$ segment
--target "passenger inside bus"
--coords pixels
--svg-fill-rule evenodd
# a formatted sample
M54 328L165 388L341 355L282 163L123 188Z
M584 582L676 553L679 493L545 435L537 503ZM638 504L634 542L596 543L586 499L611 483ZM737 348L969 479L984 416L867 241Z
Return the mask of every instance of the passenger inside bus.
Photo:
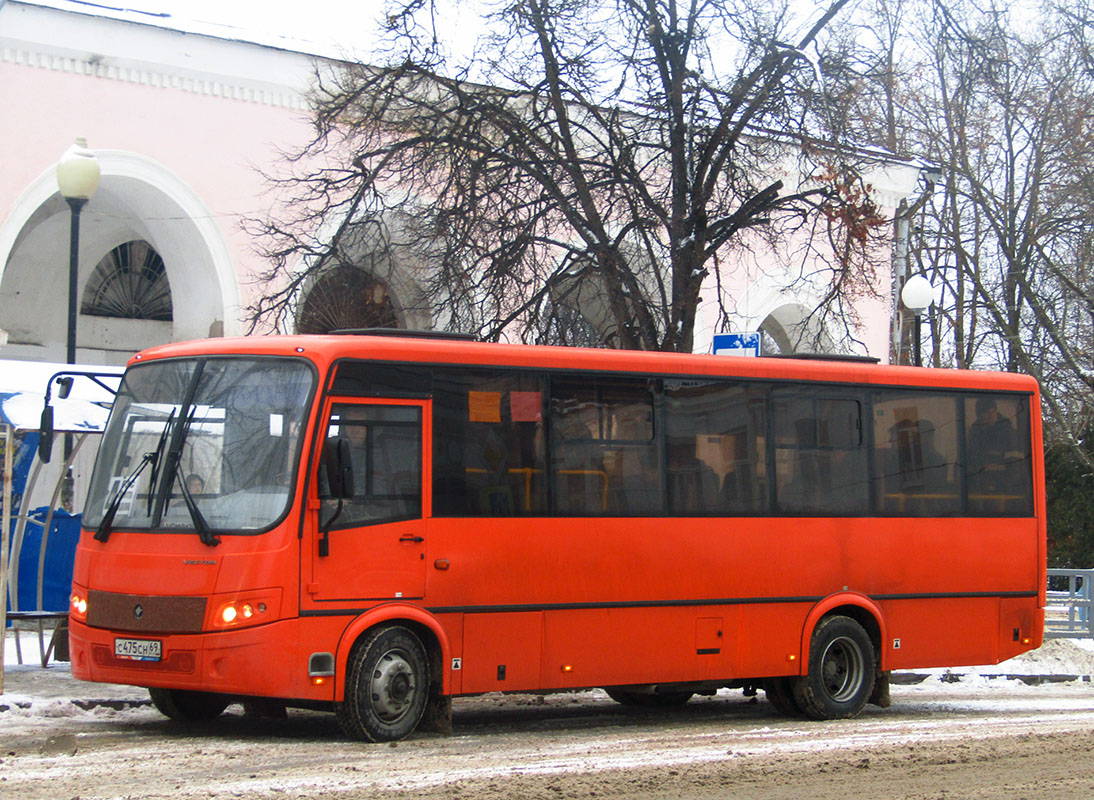
M708 514L717 510L722 504L720 481L719 476L707 463L696 456L693 446L682 445L671 448L669 456L668 485L672 514Z
M186 484L188 492L193 496L199 495L204 491L205 485L204 479L196 473L190 473L186 479Z
M969 480L971 493L990 493L1007 492L1009 483L1007 465L1008 459L1016 449L1014 427L1010 420L1000 414L996 400L991 397L980 397L975 402L976 419L970 427L968 437Z

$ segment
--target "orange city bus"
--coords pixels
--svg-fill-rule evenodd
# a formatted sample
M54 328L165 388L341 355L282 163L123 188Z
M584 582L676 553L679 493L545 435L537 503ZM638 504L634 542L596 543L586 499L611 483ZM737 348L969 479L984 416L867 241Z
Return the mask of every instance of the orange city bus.
M601 687L622 704L671 705L727 687L764 691L778 712L821 719L853 717L869 702L887 706L890 670L995 663L1041 645L1045 602L1045 509L1038 385L1031 377L826 360L754 358L507 345L379 332L368 334L206 340L152 348L130 360L99 451L76 559L70 616L72 672L81 679L148 687L155 706L172 719L211 719L233 701L331 709L347 735L371 741L397 740L418 728L445 729L454 695Z

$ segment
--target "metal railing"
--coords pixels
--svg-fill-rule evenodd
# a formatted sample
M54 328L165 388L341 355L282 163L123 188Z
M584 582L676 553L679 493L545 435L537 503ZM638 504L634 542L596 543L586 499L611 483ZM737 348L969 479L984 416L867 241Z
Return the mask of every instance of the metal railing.
M1094 589L1094 569L1048 569L1048 588L1046 602L1045 629L1045 638L1094 638L1094 630L1091 623L1092 589Z

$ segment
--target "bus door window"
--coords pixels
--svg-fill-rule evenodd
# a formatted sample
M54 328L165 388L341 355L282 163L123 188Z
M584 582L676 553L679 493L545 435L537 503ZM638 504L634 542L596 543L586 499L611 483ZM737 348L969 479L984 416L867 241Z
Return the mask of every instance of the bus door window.
M874 402L875 474L878 483L879 509L882 513L915 516L939 516L959 513L961 507L958 432L959 433L957 396L925 392L878 392Z
M421 411L418 407L374 405L335 404L332 408L327 430L327 438L341 438L349 443L353 470L354 489L352 498L343 501L343 506L333 525L334 529L380 524L419 518L421 514ZM338 510L338 500L324 499L321 519L331 519Z
M562 514L617 515L629 516L658 514L663 512L660 451L655 437L654 416L655 381L618 380L598 378L552 380L551 424L552 436L551 458L555 489L556 512Z
M665 383L669 464L668 473L668 495L670 512L677 515L758 514L767 511L765 392L763 388L736 383L676 380Z
M776 388L773 392L776 441L776 491L779 510L792 513L829 514L865 514L869 512L869 483L862 425L862 403L859 399L820 397L797 390Z
M1032 495L1028 398L1024 396L979 395L965 399L966 443L969 507L969 513L1032 515Z

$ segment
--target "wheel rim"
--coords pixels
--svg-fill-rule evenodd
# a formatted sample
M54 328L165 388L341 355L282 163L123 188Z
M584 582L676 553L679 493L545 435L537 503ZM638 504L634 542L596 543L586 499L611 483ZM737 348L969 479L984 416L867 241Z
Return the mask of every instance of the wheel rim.
M824 651L821 662L821 682L824 690L831 700L841 703L853 700L862 688L865 678L864 657L856 642L848 637L838 637L831 642Z
M379 719L386 723L395 723L410 711L414 702L417 685L413 668L405 651L394 649L383 654L377 662L368 685L368 690L372 708Z

